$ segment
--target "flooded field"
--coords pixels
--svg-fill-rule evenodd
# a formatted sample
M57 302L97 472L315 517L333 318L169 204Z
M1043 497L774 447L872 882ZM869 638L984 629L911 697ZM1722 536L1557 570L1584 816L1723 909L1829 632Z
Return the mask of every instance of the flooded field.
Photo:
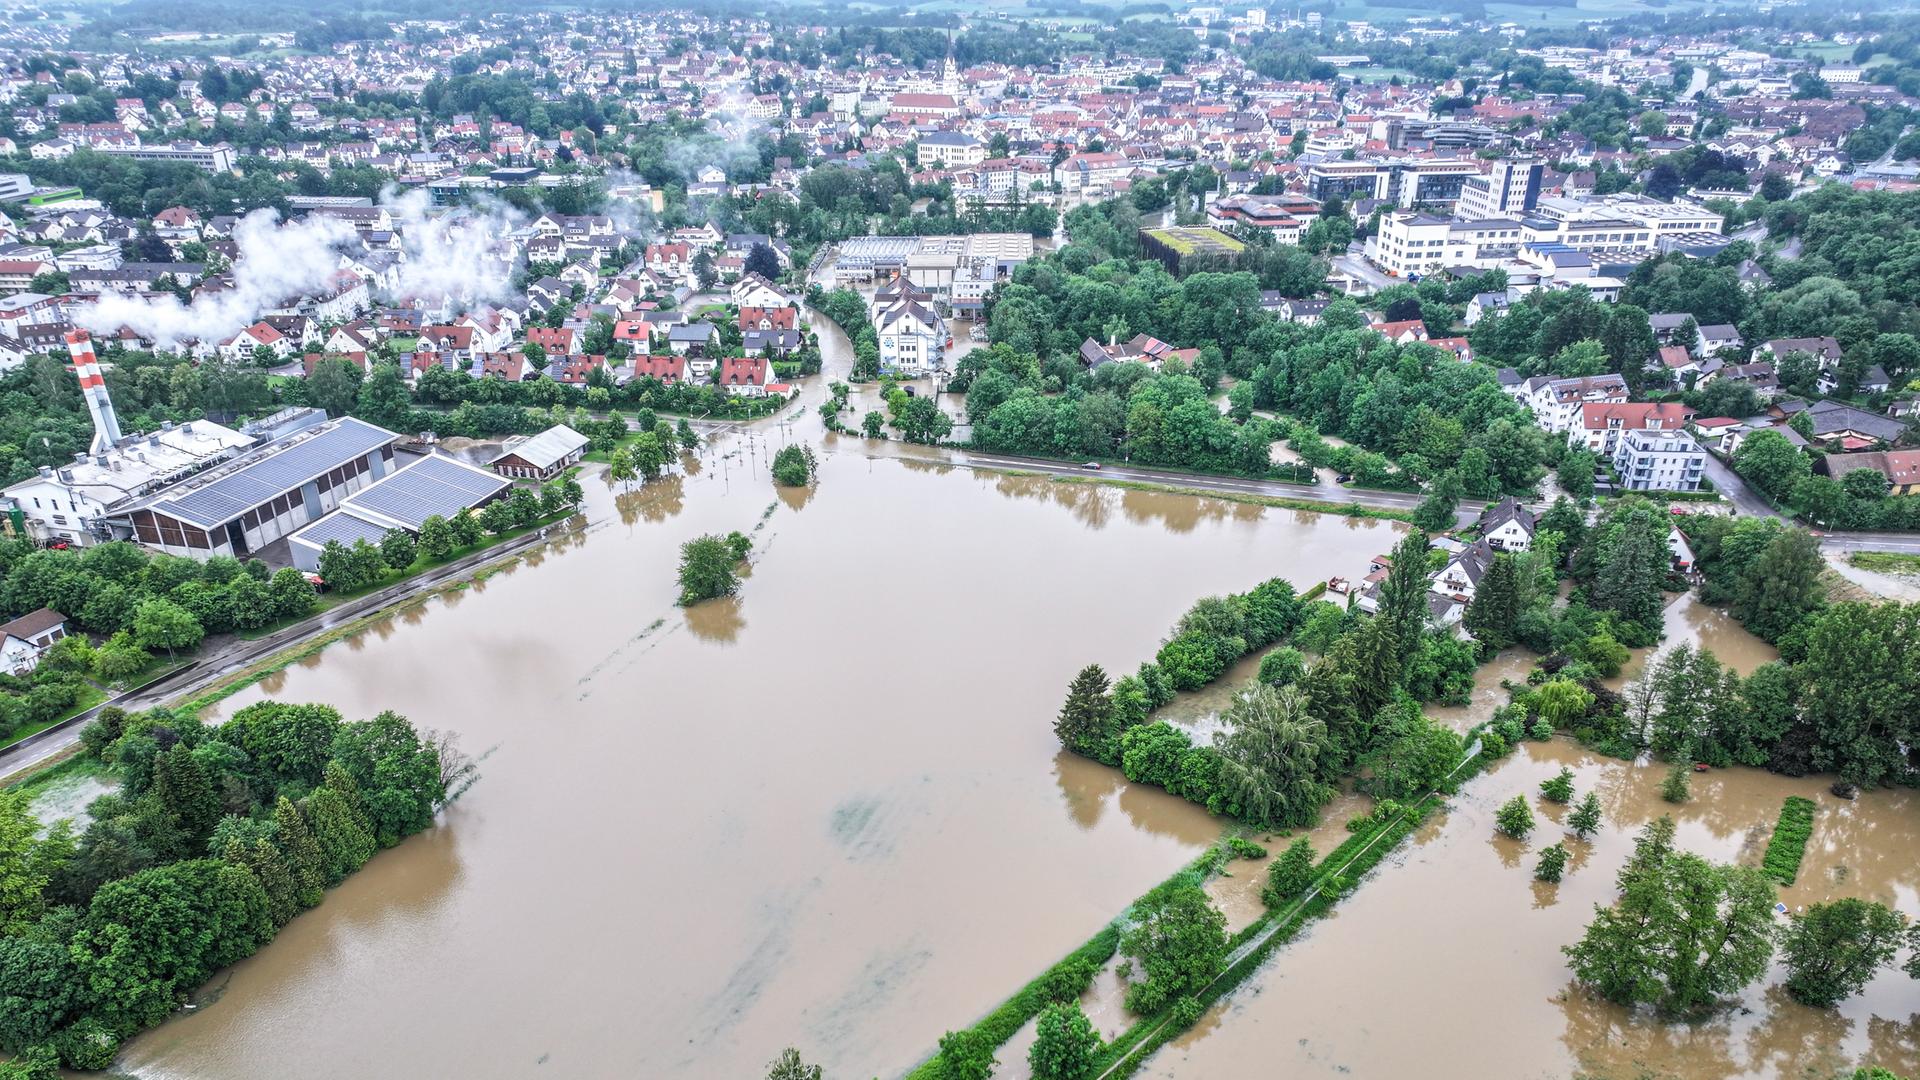
M1719 861L1758 865L1783 799L1798 794L1818 802L1814 831L1797 884L1780 895L1792 908L1847 895L1879 900L1920 916L1920 798L1910 791L1874 791L1850 803L1827 794L1825 778L1789 779L1754 770L1720 770L1695 777L1692 802L1676 807L1657 795L1664 767L1599 758L1563 741L1527 744L1462 790L1443 819L1429 823L1328 919L1282 950L1234 996L1152 1061L1144 1074L1175 1079L1251 1076L1481 1078L1825 1078L1870 1062L1908 1075L1920 1070L1920 985L1895 968L1882 973L1863 994L1830 1011L1808 1009L1785 997L1778 967L1728 1011L1698 1025L1665 1025L1591 997L1573 985L1559 948L1579 938L1596 905L1613 901L1613 879L1641 825L1665 813L1677 819L1679 846ZM1532 793L1564 764L1574 768L1577 790L1599 793L1607 825L1590 843L1577 841L1561 827L1567 808L1533 800L1541 823L1526 844L1498 837L1492 827L1495 808L1516 793ZM1538 849L1563 838L1573 855L1565 881L1555 887L1531 879Z
M458 731L484 777L437 827L380 856L256 956L217 978L210 1004L130 1043L120 1066L140 1076L216 1078L382 1076L522 1076L749 1077L789 1043L839 1078L895 1074L928 1052L941 1032L973 1020L1218 836L1221 824L1187 803L1124 783L1114 771L1059 753L1050 725L1070 676L1089 660L1130 671L1193 599L1283 574L1302 588L1392 545L1389 524L863 457L857 441L829 442L818 490L776 494L765 473L774 433L731 440L739 455L617 498L589 475L591 528L477 584L404 611L227 701L226 712L263 697L331 702L352 718L396 708L423 726ZM703 532L755 531L752 572L738 598L685 611L672 605L678 544Z

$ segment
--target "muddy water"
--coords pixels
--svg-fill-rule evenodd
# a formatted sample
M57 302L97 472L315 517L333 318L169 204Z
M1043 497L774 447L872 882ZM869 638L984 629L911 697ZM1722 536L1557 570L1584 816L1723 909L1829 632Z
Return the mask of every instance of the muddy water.
M1283 574L1304 587L1393 542L1386 526L1177 496L996 476L936 465L829 454L816 492L776 497L765 470L779 431L734 440L735 458L708 452L697 471L617 498L589 475L591 529L469 588L397 615L225 703L228 712L262 696L331 702L353 717L393 707L426 726L454 730L483 761L483 780L431 831L385 853L258 955L222 976L219 1000L133 1042L121 1067L149 1077L524 1076L543 1064L565 1076L752 1077L787 1043L839 1076L892 1075L930 1050L939 1033L979 1016L1217 836L1221 825L1194 807L1058 752L1049 726L1068 678L1088 660L1131 670L1193 599ZM737 599L687 610L673 606L675 550L692 535L734 529L756 532L752 572Z
M1579 938L1595 906L1613 901L1613 879L1641 825L1664 813L1677 818L1679 845L1714 859L1757 865L1783 799L1797 793L1820 804L1801 877L1781 898L1793 907L1845 895L1880 900L1920 916L1920 798L1910 791L1870 792L1852 804L1831 797L1820 778L1788 779L1753 770L1716 771L1695 777L1693 801L1675 808L1656 794L1664 770L1595 757L1564 741L1528 744L1462 790L1445 819L1424 829L1333 915L1280 953L1226 1004L1152 1062L1148 1074L1165 1077L1599 1077L1754 1078L1827 1077L1869 1061L1908 1075L1920 1069L1920 985L1895 969L1834 1011L1809 1010L1784 997L1778 966L1727 1012L1704 1024L1667 1026L1590 997L1573 985L1558 948ZM1540 825L1526 844L1494 835L1495 807L1516 793L1530 793L1564 764L1574 768L1578 790L1599 792L1607 826L1590 844L1574 840L1559 826L1567 809L1534 800ZM1536 883L1531 876L1539 848L1563 838L1574 855L1567 877L1558 887Z
M1616 690L1639 678L1648 659L1659 652L1681 644L1712 651L1721 663L1744 676L1763 664L1779 658L1777 650L1748 631L1724 610L1699 601L1695 592L1682 594L1669 602L1664 617L1665 635L1655 648L1633 650L1630 659L1617 676L1603 682Z

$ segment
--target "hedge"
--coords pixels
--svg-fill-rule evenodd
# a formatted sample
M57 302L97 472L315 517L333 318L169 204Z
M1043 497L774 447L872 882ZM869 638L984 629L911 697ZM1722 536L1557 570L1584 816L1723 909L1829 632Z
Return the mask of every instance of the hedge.
M1813 818L1816 806L1811 800L1798 796L1791 796L1786 799L1765 853L1762 866L1763 872L1783 886L1794 884L1812 829Z

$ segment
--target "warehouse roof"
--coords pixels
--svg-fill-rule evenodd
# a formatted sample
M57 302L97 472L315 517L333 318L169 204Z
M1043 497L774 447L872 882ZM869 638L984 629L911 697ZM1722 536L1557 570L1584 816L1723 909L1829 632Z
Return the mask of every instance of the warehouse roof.
M537 468L544 469L552 467L574 452L584 449L591 441L586 436L565 425L557 425L539 434L520 441L509 441L494 462L512 455Z
M509 486L511 482L495 473L443 456L433 454L393 473L343 500L342 508L370 520L381 521L417 532L429 516L449 517L482 502Z
M235 461L171 489L151 501L154 510L203 527L213 527L232 520L398 438L397 434L357 419L343 418L241 457Z
M389 527L355 515L344 509L328 514L291 534L289 542L303 542L322 549L329 541L337 541L349 548L362 539L377 545L384 539Z

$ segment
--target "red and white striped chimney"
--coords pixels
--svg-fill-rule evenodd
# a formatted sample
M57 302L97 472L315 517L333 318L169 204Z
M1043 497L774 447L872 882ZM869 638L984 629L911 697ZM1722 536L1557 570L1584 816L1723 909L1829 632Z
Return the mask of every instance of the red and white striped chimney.
M102 376L89 333L85 330L75 330L66 335L69 352L93 421L95 432L90 451L95 454L105 453L122 439L116 415Z

